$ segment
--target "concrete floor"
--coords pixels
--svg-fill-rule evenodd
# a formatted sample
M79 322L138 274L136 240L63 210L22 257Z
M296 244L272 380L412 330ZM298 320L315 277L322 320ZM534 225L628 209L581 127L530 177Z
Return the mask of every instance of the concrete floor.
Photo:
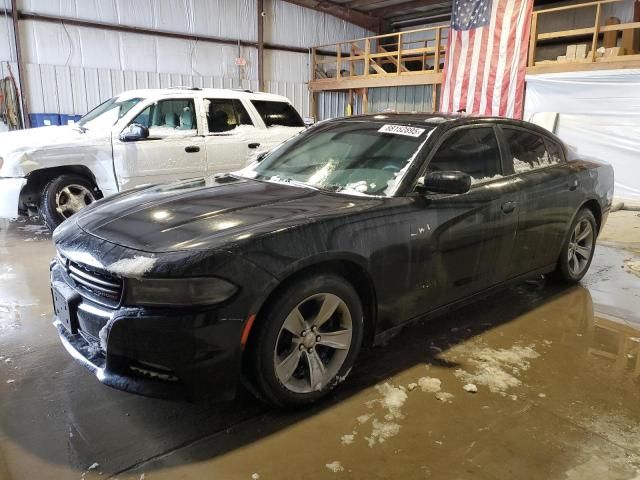
M611 215L589 274L582 285L564 289L541 281L520 285L432 322L408 328L385 347L364 353L349 379L330 401L306 411L286 412L269 409L244 392L235 402L213 405L193 405L137 397L102 386L63 350L52 327L47 265L53 253L49 234L29 223L0 223L0 480L19 479L290 479L307 478L400 479L429 478L476 479L640 479L640 261L640 220L636 212L618 212ZM476 384L478 393L468 393L462 387L468 383Z

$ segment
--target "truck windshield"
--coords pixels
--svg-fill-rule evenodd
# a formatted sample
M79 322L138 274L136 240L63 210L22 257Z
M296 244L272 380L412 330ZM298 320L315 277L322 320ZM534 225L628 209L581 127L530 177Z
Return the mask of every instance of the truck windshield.
M78 125L86 129L101 128L110 128L132 108L144 99L140 98L130 98L122 99L115 97L101 104L86 114L79 120Z
M393 196L408 167L421 150L434 127L426 124L419 127L403 125L350 121L319 126L285 143L258 162L237 173L241 176L270 182L283 183L354 195Z

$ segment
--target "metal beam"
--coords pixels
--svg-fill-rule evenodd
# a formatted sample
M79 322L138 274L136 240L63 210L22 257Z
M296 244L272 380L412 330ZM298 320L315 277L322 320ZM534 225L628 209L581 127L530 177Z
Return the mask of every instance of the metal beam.
M21 101L23 124L26 128L30 128L30 121L26 101L25 88L24 88L26 76L24 72L22 61L22 56L19 32L18 12L16 2L16 0L11 0L11 16L12 20L17 63L20 89L19 93Z
M282 0L289 3L315 10L321 12L330 14L336 17L370 30L377 31L381 20L377 16L361 12L327 0Z
M371 11L371 13L381 18L386 18L395 13L402 14L409 12L406 11L421 7L435 5L445 3L445 0L414 0L407 2L401 3L377 9Z
M265 88L264 69L264 14L265 16L264 8L264 4L263 0L257 0L257 38L258 42L257 49L258 81L258 90L263 92Z
M352 0L350 1L343 4L343 5L349 8L357 8L367 6L376 5L385 2L389 0Z

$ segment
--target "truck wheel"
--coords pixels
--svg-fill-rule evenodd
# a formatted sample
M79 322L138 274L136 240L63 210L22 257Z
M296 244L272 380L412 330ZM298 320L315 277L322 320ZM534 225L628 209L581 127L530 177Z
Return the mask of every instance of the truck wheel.
M94 183L85 177L74 174L64 174L54 178L46 184L42 192L39 208L39 212L48 228L53 230L66 219L102 197L100 192Z

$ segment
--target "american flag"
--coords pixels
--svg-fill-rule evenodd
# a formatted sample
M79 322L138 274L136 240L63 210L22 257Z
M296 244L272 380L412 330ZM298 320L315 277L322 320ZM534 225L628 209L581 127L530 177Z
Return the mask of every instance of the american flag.
M444 112L454 112L463 110L468 113L521 118L524 92L524 82L530 27L530 18L534 0L454 0L446 61L444 66L440 110Z

